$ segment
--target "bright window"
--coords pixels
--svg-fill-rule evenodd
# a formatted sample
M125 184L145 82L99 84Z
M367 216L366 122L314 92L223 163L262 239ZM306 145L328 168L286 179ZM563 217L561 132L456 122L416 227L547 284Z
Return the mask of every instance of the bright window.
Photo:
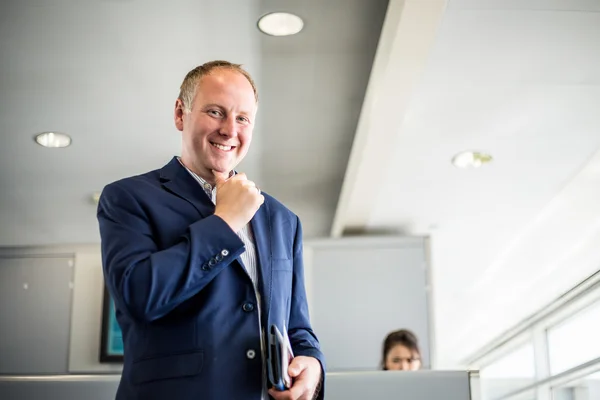
M482 394L484 399L495 399L534 383L535 377L535 364L533 343L529 342L514 349L493 362L487 365L480 370Z
M600 399L600 372L595 373L554 388L552 389L553 396L553 400L591 400Z
M547 330L550 369L552 376L594 359L600 357L600 303L596 303L591 306L578 312L572 317Z
M507 354L482 368L481 372L481 376L489 379L502 378L535 378L535 368L534 349L532 343L528 343L513 350Z

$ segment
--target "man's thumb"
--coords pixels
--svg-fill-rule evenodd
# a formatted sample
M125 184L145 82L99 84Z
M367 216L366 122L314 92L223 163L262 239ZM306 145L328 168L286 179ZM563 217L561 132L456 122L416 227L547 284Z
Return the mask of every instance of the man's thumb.
M212 172L215 178L215 182L217 186L221 185L223 183L227 180L228 175L225 173L213 170L212 171Z
M290 376L294 378L298 376L305 369L305 365L301 362L294 358L290 364L288 368L288 372Z

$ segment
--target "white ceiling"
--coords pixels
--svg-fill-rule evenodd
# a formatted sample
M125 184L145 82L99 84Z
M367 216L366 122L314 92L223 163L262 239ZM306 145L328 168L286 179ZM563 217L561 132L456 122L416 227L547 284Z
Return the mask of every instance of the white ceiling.
M308 0L300 2L291 0L177 0L169 2L132 0L91 0L75 2L66 0L24 0L0 2L0 136L3 141L0 151L0 246L66 243L96 243L99 238L92 195L113 180L161 167L180 151L180 136L173 124L173 107L182 79L191 68L210 59L225 59L244 64L255 77L261 99L253 147L241 168L265 190L281 199L304 219L306 236L323 236L329 232L363 97L387 5L387 0ZM261 34L256 27L258 18L269 11L292 11L305 19L305 30L294 37L276 38ZM73 136L72 147L50 151L34 144L33 135L48 130L65 132Z
M377 54L368 91L373 97L365 102L332 231L335 236L345 231L390 231L431 236L432 278L438 366L454 366L506 329L515 324L594 271L600 266L600 146L600 1L474 1L409 1L390 3L390 9L400 6L407 15L397 26L383 28L383 36L408 31L436 39L404 44L396 37L397 51L390 54ZM478 170L459 170L450 164L453 154L470 149L489 151L496 161ZM378 70L379 61L387 66ZM411 79L404 83L407 72Z

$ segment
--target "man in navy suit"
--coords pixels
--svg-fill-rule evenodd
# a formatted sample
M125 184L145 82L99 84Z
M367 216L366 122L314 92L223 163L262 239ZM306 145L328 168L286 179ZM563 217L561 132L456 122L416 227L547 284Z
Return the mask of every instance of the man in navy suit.
M124 367L116 399L231 400L266 400L269 395L278 400L323 398L324 358L310 324L305 290L302 254L302 229L298 217L272 197L262 192L245 174L233 171L249 150L257 110L258 96L251 76L238 65L223 61L212 61L190 71L184 79L174 112L175 125L182 134L182 154L160 169L109 184L103 190L98 209L105 281L116 306L116 316L123 332L124 348ZM268 386L266 362L266 336L271 325L287 331L295 357L288 368L294 383L289 390L277 391Z

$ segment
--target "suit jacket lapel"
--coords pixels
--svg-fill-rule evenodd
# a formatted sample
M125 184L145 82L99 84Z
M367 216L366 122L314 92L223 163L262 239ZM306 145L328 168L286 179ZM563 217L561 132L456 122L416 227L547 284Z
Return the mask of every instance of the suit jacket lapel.
M215 206L197 182L181 164L175 156L166 166L161 169L160 174L161 182L164 188L179 197L187 201L196 208L202 217L207 217L214 213Z
M160 177L163 187L175 195L187 201L194 206L202 217L207 217L214 214L215 207L211 200L202 189L197 182L180 163L175 156L160 172ZM264 315L268 315L269 308L271 300L271 285L272 279L271 270L271 237L268 205L268 201L264 202L251 221L252 229L257 253L260 272Z
M271 293L272 275L271 260L272 256L271 249L271 228L270 224L268 203L266 199L251 221L251 225L252 229L258 257L261 281L262 285L263 313L266 316L263 322L266 323L271 301Z

